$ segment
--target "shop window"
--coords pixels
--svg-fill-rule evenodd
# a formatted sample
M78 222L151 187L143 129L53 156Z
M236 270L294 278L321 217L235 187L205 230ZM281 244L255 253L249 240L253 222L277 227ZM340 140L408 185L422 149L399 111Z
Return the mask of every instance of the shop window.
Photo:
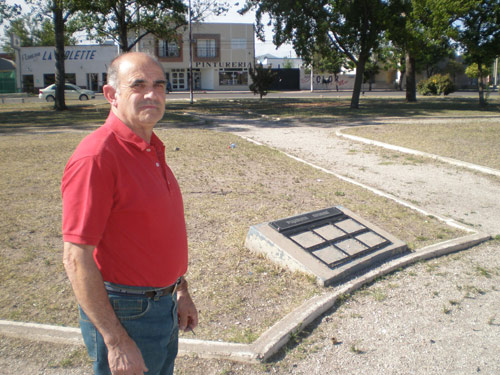
M248 72L246 71L235 69L225 69L219 71L219 85L223 86L244 85L248 85Z
M66 73L65 76L65 80L67 83L71 83L76 85L76 74L74 73Z

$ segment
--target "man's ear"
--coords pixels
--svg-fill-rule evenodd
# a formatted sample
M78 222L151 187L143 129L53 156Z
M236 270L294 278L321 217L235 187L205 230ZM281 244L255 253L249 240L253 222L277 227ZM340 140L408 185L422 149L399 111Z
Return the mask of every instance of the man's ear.
M116 98L117 94L116 89L109 85L104 85L103 88L103 94L106 99L110 104L114 106L116 103Z

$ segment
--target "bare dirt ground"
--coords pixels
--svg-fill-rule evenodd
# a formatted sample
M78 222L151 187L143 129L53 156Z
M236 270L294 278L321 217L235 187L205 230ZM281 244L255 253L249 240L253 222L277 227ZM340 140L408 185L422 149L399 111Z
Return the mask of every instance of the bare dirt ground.
M500 241L495 240L465 251L414 265L382 279L347 298L316 322L305 332L294 337L290 345L265 364L247 365L190 357L178 358L177 374L319 374L500 374ZM220 118L217 130L231 132L258 141L365 184L387 192L436 214L452 218L468 226L493 235L500 234L500 184L498 179L441 163L394 157L373 147L336 137L332 127L267 121ZM81 349L56 345L40 344L0 337L0 374L90 374L90 367L81 357Z

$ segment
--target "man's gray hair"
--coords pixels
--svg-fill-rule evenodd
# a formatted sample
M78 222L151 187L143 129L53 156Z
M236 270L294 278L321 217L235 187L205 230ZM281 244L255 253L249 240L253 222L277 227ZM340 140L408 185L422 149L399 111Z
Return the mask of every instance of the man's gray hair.
M120 84L119 80L120 60L125 56L139 52L126 52L120 54L113 59L107 71L107 84L114 88L119 93L119 84ZM141 54L145 55L148 57L161 68L162 72L165 70L159 61L156 56L148 53L141 52Z

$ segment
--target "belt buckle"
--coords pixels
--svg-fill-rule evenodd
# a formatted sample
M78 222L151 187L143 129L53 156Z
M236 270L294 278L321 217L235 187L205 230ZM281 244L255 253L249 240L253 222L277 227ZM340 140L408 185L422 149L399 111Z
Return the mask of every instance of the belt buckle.
M164 296L163 295L163 290L159 289L160 290L154 290L154 294L155 292L153 299L155 301L159 301L160 297Z

